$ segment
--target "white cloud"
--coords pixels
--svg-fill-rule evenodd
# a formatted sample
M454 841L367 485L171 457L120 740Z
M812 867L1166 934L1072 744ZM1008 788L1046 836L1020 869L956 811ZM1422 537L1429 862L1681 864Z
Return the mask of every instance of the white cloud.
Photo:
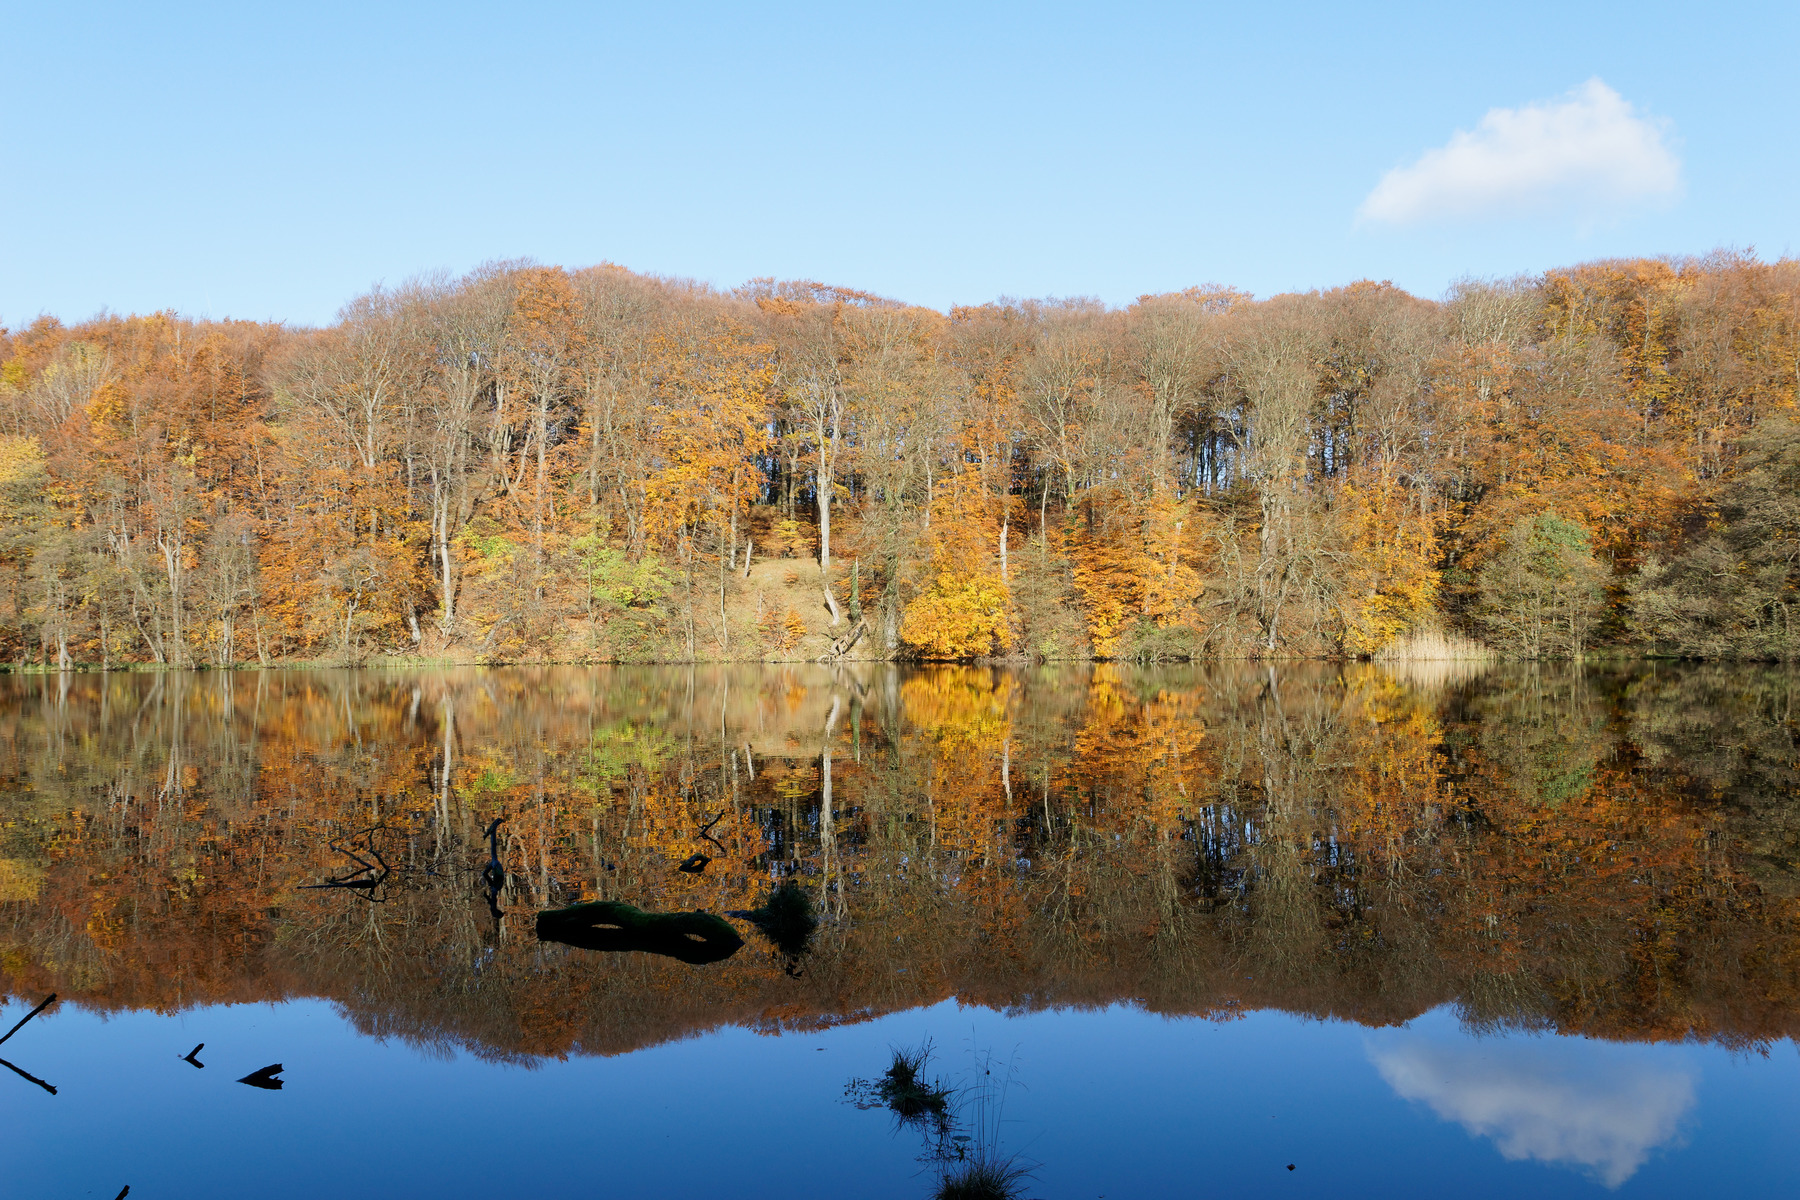
M1472 1134L1491 1139L1508 1161L1530 1160L1585 1168L1608 1188L1617 1188L1637 1171L1654 1148L1676 1137L1681 1119L1694 1103L1693 1078L1684 1071L1654 1068L1604 1052L1611 1048L1574 1045L1575 1056L1538 1053L1515 1041L1455 1044L1401 1038L1370 1046L1370 1057L1385 1081L1403 1098L1426 1103L1440 1118L1456 1121Z
M1681 188L1681 164L1664 139L1664 128L1636 112L1618 93L1596 77L1557 100L1489 110L1474 131L1457 131L1446 145L1426 152L1414 163L1389 171L1359 207L1360 219L1403 225L1426 220L1571 210L1585 216L1604 215L1637 201L1675 195Z

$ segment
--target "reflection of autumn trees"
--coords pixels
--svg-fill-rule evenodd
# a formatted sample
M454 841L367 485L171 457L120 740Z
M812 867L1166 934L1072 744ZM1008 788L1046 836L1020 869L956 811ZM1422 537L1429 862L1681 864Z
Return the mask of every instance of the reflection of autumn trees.
M618 1051L728 1021L769 1027L857 1018L954 996L999 1007L1138 1001L1160 1011L1219 1014L1264 1005L1383 1022L1451 1001L1476 1023L1522 1023L1617 1037L1760 1040L1793 1032L1797 990L1793 681L1787 673L1645 668L1614 674L1518 671L1433 687L1367 668L1261 668L1166 670L571 670L66 676L15 682L0 707L0 765L7 797L0 839L0 966L8 991L60 993L106 1009L317 995L337 1000L364 1029L507 1056ZM746 910L789 878L808 890L826 920L798 973L746 924L746 949L711 968L537 943L530 914L581 899L620 899L651 910ZM477 880L492 816L507 880L497 924ZM305 889L355 869L345 847L390 869L370 894ZM675 869L698 850L713 860L702 872Z

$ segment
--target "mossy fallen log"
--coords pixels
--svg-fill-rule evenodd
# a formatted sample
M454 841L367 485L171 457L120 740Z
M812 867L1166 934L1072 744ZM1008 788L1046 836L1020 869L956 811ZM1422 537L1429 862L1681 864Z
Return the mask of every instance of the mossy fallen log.
M537 913L536 928L539 939L604 952L639 951L670 957L695 966L729 959L744 944L741 938L726 920L706 912L650 913L619 901L600 901Z

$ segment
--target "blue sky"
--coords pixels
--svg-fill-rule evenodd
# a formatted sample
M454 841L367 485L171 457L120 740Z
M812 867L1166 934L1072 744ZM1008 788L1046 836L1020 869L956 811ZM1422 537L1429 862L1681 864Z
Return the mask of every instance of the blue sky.
M756 275L817 278L938 307L1002 296L1093 295L1112 303L1210 280L1266 294L1382 277L1431 297L1462 275L1510 275L1600 257L1754 246L1765 257L1800 251L1800 93L1788 79L1800 5L909 5L903 6L438 5L15 6L5 22L0 109L0 322L158 309L318 324L371 284L513 256L573 266L603 261L730 286Z

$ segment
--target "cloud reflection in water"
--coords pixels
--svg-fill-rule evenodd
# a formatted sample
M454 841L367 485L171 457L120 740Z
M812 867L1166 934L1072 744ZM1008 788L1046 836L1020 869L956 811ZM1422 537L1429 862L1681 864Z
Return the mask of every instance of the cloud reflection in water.
M1682 1118L1696 1102L1691 1070L1645 1063L1641 1050L1572 1038L1530 1037L1486 1038L1430 1036L1413 1029L1370 1038L1367 1053L1384 1080L1404 1099L1425 1103L1441 1118L1459 1123L1472 1134L1491 1139L1505 1158L1584 1168L1609 1189L1621 1186L1643 1165L1652 1150L1677 1138Z

